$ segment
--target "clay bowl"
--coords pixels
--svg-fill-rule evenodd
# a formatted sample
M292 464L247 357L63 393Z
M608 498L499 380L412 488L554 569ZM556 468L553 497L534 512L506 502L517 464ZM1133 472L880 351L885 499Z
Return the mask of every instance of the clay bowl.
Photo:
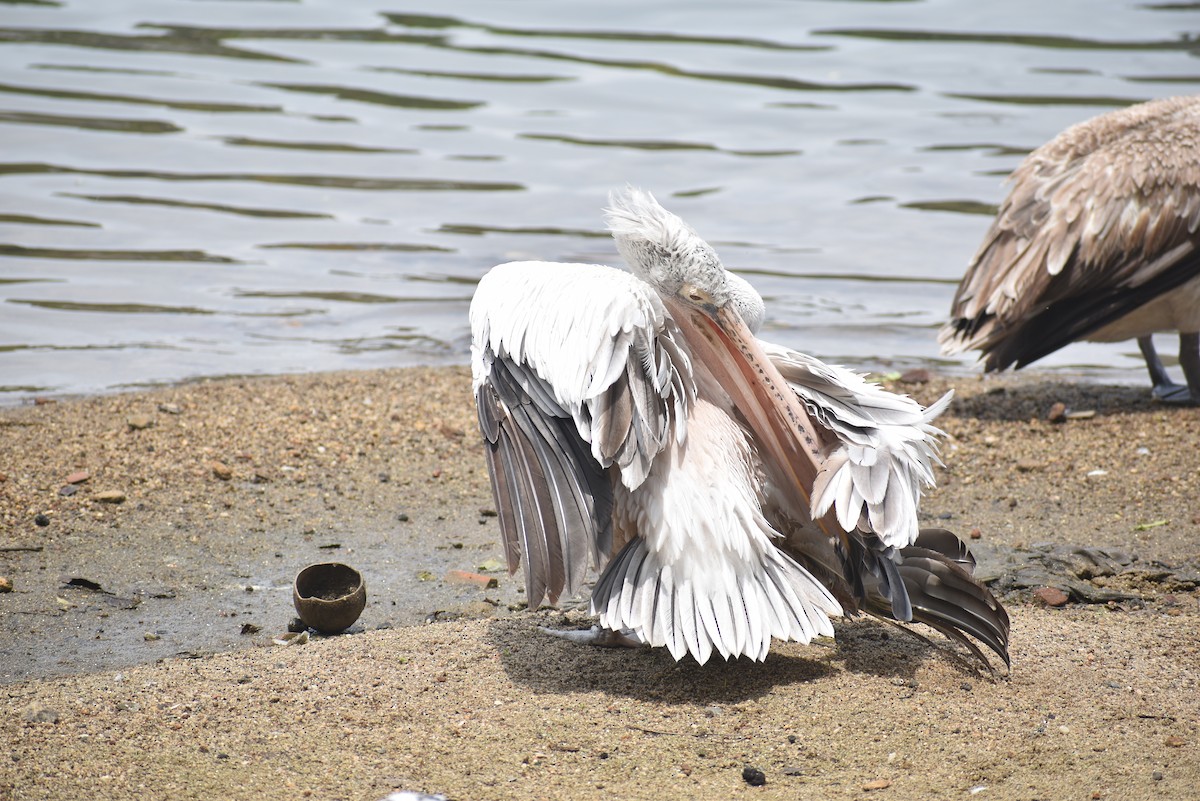
M324 634L334 634L342 631L354 623L365 607L366 601L365 581L358 571L342 563L317 563L303 568L295 577L293 589L293 603L299 617L308 626Z

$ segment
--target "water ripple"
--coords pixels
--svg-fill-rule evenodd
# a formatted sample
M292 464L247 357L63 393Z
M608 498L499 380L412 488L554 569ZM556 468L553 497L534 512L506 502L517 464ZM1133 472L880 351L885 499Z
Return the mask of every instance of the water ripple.
M101 203L115 203L133 205L159 206L171 208L192 209L259 218L282 219L333 219L333 215L329 214L276 209L240 207L223 204L206 203L166 198L126 195L104 195L65 193L59 193L63 197L76 198ZM81 225L85 223L75 223Z

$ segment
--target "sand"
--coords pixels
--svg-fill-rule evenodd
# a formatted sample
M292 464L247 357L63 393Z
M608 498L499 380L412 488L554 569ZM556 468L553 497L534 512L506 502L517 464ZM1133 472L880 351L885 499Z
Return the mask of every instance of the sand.
M500 570L496 525L464 369L422 369L220 381L0 410L0 573L14 588L0 597L0 742L0 799L261 798L379 799L396 788L441 793L452 799L551 798L1193 799L1200 784L1200 575L1200 411L1151 404L1144 388L1077 386L1035 377L953 381L958 397L943 419L945 467L922 509L927 521L968 536L1013 618L1011 675L982 673L931 632L932 645L870 619L842 621L833 642L776 645L765 663L675 663L664 650L591 649L544 636L536 627L586 624L582 609L525 611L519 581ZM368 607L350 634L273 646L292 616L290 582L298 568L315 561L344 561L362 570L368 582ZM1021 559L1047 551L1041 542L1106 548L1116 573L1089 577ZM1060 609L1037 600L1032 575L1073 595ZM898 387L929 402L952 384L936 378ZM497 586L452 583L446 576L454 569L486 574ZM1057 401L1076 414L1058 424L1045 419ZM745 768L761 770L765 785L747 784Z

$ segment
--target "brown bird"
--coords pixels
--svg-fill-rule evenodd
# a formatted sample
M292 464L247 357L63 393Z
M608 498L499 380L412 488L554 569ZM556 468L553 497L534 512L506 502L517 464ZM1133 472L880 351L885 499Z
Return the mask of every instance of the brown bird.
M1010 176L1011 188L956 292L949 320L938 337L944 354L979 349L987 371L1026 366L1076 340L1118 341L1136 337L1152 380L1154 397L1173 403L1200 403L1200 97L1176 97L1135 105L1076 124L1031 153ZM1153 332L1179 331L1179 358L1188 386L1172 383L1151 341Z

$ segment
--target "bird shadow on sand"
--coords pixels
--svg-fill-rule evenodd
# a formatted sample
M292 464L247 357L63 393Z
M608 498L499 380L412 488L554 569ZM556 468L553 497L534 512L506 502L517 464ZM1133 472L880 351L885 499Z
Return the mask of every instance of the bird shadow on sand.
M977 393L963 393L955 398L950 408L950 414L957 417L991 421L1027 421L1033 418L1046 420L1055 404L1063 403L1062 413L1068 416L1064 419L1069 423L1071 414L1085 414L1092 412L1097 415L1153 413L1188 408L1159 402L1152 399L1149 387L1087 384L1064 382L1043 381L1018 385L1000 384Z
M927 659L949 659L964 675L977 676L977 672L948 651L951 646L935 647L879 623L862 619L837 625L837 641L820 640L808 645L775 642L766 660L760 663L747 658L725 661L717 653L703 666L687 655L677 663L665 648L607 648L582 645L545 634L538 625L556 628L584 628L579 620L567 622L560 613L552 618L516 617L495 620L488 629L487 640L496 650L506 673L514 683L540 693L566 694L598 690L610 695L666 704L731 704L758 698L789 685L817 683L845 671L893 678L902 683L911 683L918 667Z

